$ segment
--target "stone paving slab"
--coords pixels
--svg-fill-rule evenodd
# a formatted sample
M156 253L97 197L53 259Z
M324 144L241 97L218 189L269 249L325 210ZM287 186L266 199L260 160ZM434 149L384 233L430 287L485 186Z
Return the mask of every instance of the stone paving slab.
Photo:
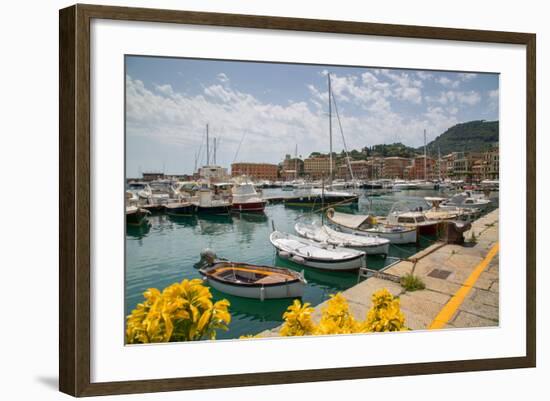
M472 296L471 294L472 300L481 304L497 307L499 306L499 293L487 290L473 289Z
M474 327L485 327L498 326L498 322L491 320L475 315L462 311L461 310L452 322L451 321L452 325L447 326L459 328Z

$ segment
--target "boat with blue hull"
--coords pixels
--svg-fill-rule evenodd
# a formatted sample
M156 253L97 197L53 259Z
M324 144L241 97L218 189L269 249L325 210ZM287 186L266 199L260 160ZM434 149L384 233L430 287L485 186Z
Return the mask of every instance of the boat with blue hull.
M321 205L347 205L358 204L359 196L350 192L338 191L323 191L322 189L312 188L312 189L299 193L295 196L284 200L285 206L317 206L321 207Z

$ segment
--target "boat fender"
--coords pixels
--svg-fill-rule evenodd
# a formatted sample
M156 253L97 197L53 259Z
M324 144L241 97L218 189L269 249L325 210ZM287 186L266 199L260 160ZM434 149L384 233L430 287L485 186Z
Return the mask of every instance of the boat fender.
M279 256L286 258L290 257L290 254L288 252L284 251L280 251L279 254Z
M305 261L304 258L300 257L301 256L294 255L291 259L295 262L300 264L304 262Z
M263 301L264 301L265 297L265 289L263 285L262 286L260 289L260 300Z

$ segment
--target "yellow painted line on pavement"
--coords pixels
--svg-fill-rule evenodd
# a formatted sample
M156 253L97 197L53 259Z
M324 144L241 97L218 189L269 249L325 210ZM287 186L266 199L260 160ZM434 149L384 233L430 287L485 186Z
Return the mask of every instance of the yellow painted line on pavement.
M499 243L497 242L490 250L484 259L478 264L474 270L462 285L461 287L441 310L431 323L428 329L439 329L444 327L450 320L461 305L473 286L477 281L479 277L499 251Z

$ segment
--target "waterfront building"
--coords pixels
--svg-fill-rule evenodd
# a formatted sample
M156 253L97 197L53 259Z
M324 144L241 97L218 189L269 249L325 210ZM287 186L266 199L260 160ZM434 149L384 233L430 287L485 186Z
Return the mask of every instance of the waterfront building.
M488 179L495 180L499 179L499 149L498 145L492 148L484 154L484 164L483 179Z
M177 181L191 181L195 179L195 175L183 174L166 174L166 178Z
M480 159L474 161L473 162L471 166L471 173L472 179L473 181L478 182L482 180L484 176L485 170L485 164L484 160Z
M298 176L299 176L303 175L304 171L304 162L302 159L298 158L293 158L289 156L291 155L286 155L286 156L283 162L282 169L283 171L287 171L291 170L296 173L296 171Z
M421 155L414 158L414 171L415 179L420 180L434 180L438 178L436 172L436 160L428 156Z
M151 181L163 179L165 178L165 174L162 172L144 172L143 171L142 176L143 181Z
M457 158L458 152L453 152L441 157L441 177L444 179L449 178L454 176L454 162Z
M324 177L328 177L330 173L330 158L327 156L322 156L318 157L309 157L304 160L304 174L311 179L315 180L320 179ZM332 168L333 172L336 172L336 161L334 157L332 160Z
M285 180L293 180L300 177L304 175L304 161L297 157L291 157L288 153L283 161L283 162L279 164L280 168L280 176Z
M342 179L351 180L350 167L353 174L353 178L358 179L364 179L368 178L368 164L366 160L351 160L348 165L347 160L338 166L336 177Z
M212 165L207 165L199 168L199 177L205 179L212 181L223 181L228 178L227 169L220 166Z
M382 170L382 178L394 179L398 178L403 180L405 177L405 171L406 167L411 165L411 159L407 158L394 156L394 157L385 157Z
M259 180L265 180L276 181L278 178L278 174L279 166L275 164L263 163L259 163L240 162L231 164L231 176L233 177L245 175L252 179Z
M376 156L377 157L372 157L367 160L367 178L370 179L376 179L383 178L384 160L384 159L385 158Z
M458 179L470 182L473 177L473 167L475 162L484 158L484 154L479 152L456 152L455 158L453 162L453 170L452 175L454 179Z
M411 163L411 164L405 167L403 173L403 179L408 180L412 180L416 178L415 171L415 167L414 163Z

